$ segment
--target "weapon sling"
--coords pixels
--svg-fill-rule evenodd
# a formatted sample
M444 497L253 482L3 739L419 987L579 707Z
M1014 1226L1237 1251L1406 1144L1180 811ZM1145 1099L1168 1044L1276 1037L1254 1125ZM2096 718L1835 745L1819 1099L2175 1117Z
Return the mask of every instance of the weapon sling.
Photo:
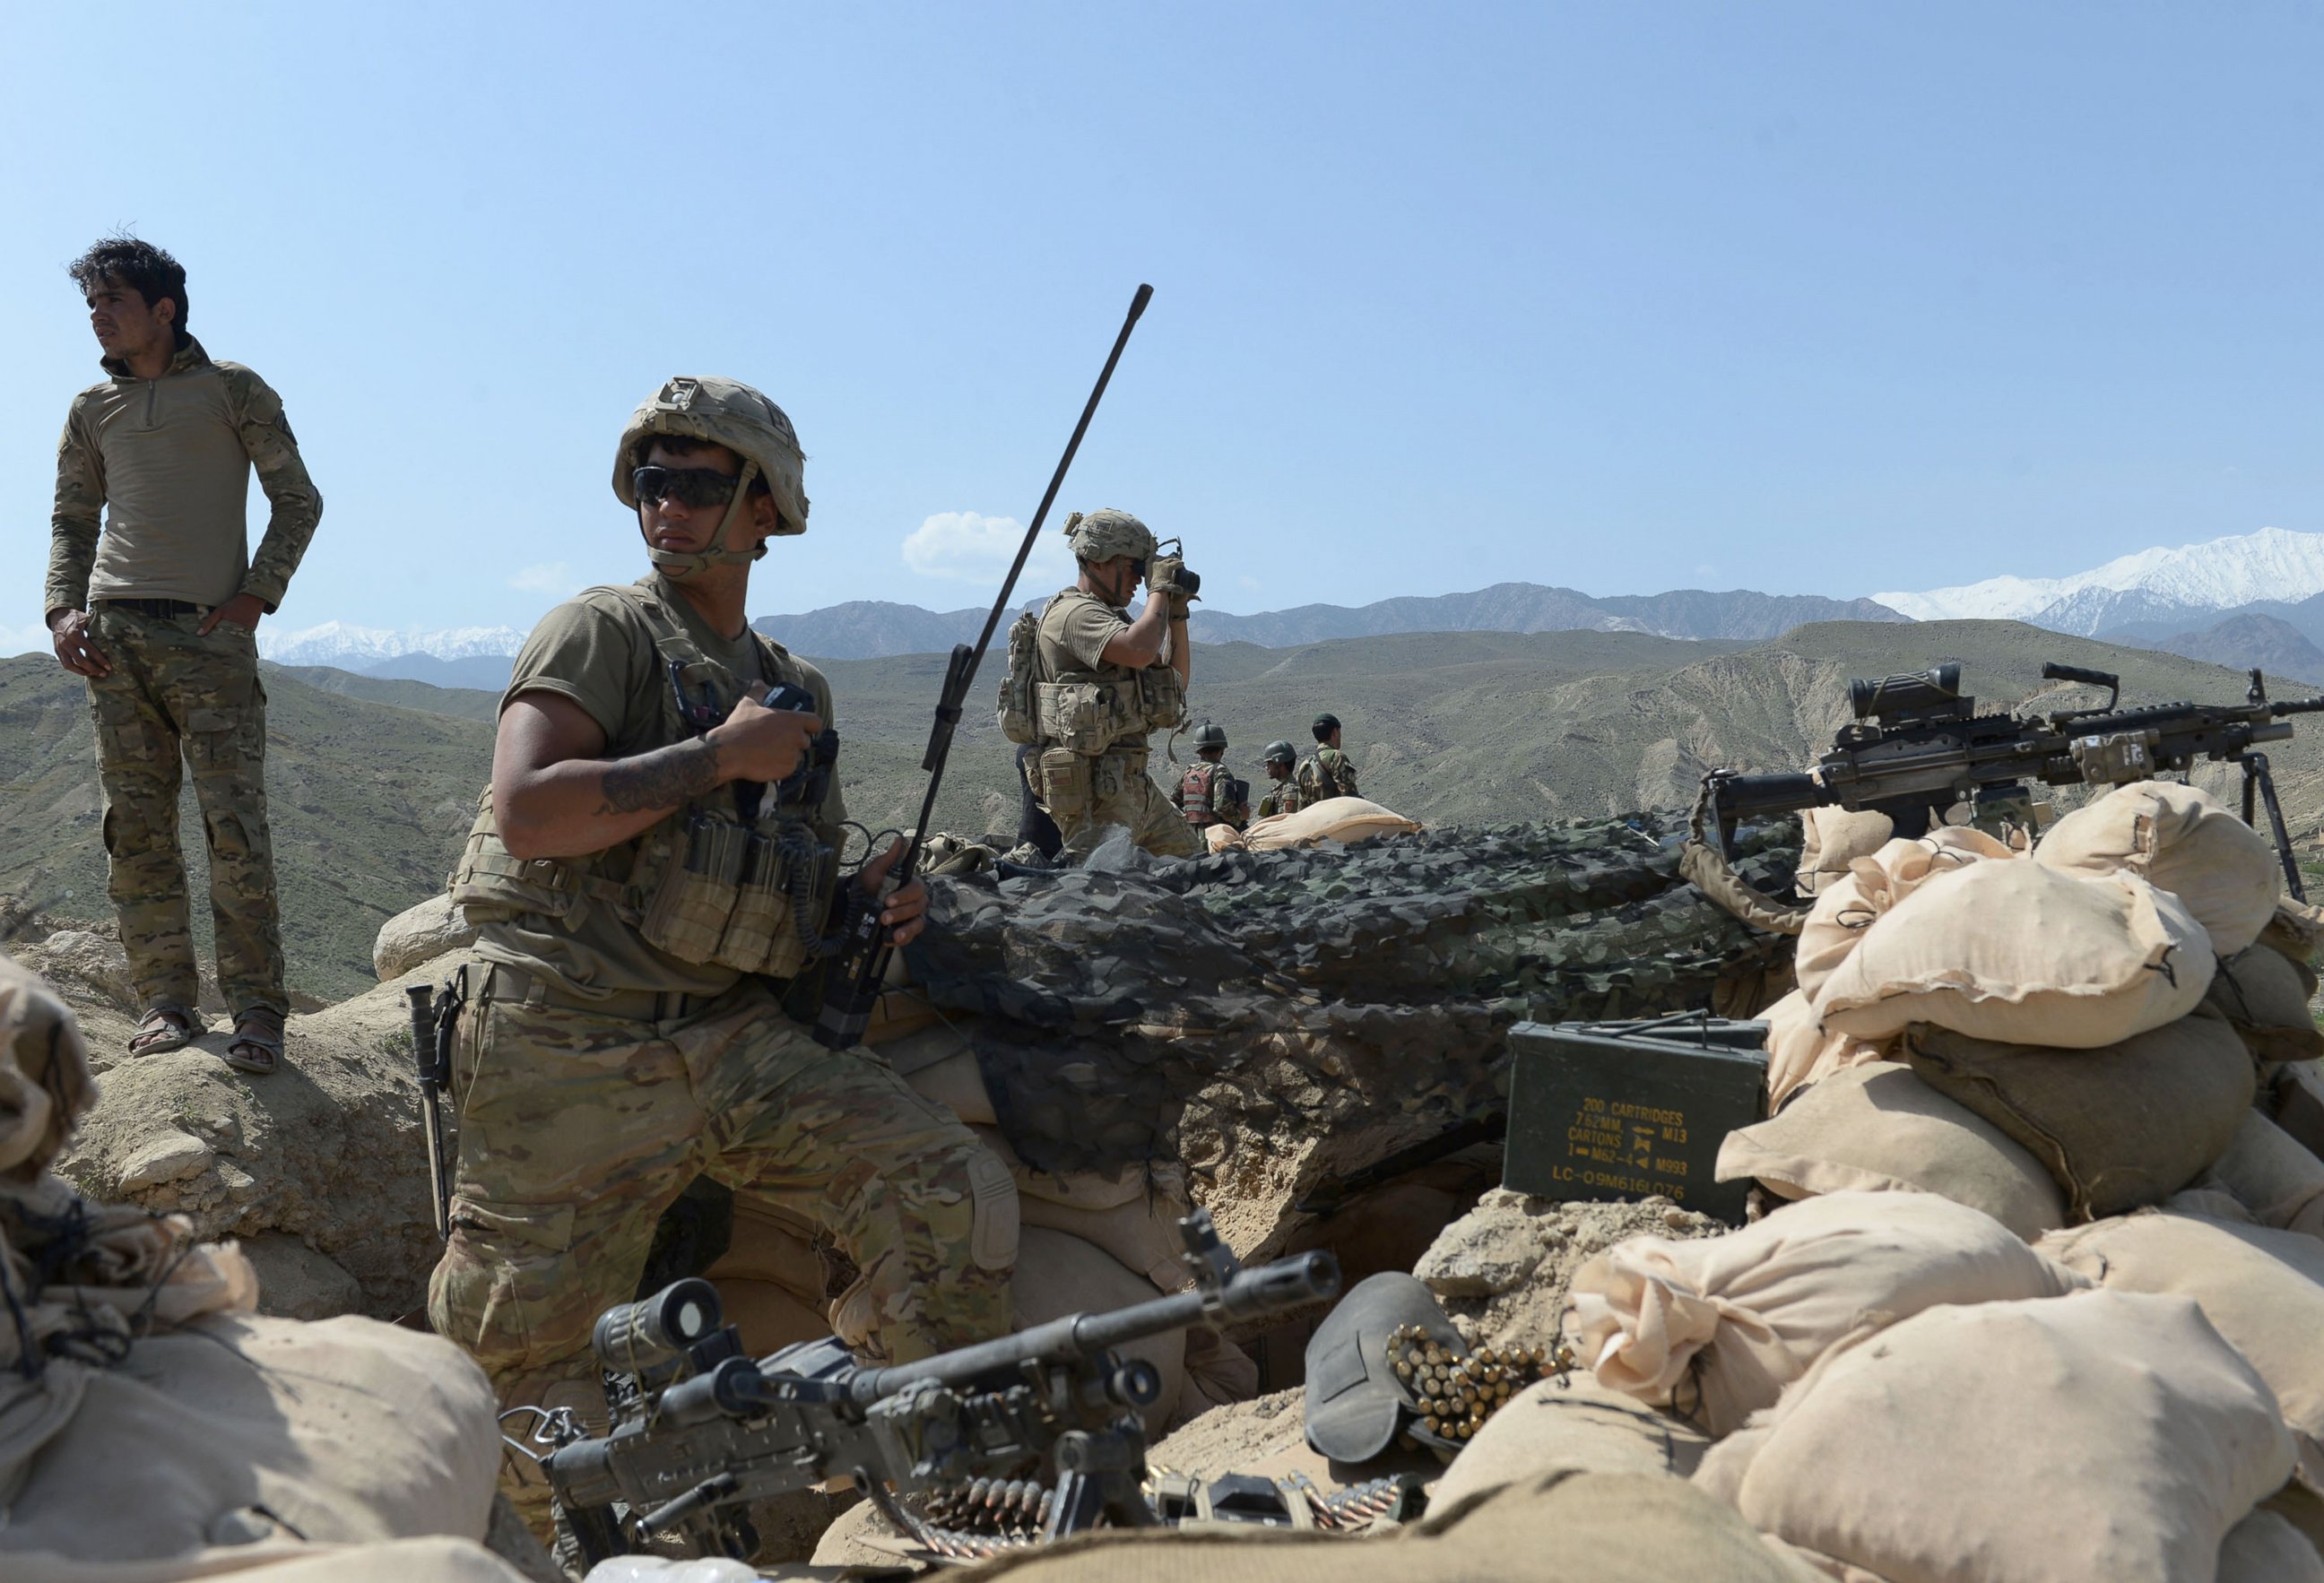
M953 647L921 768L929 775L919 815L889 878L899 886L912 877L934 811L954 735L966 695L1045 522L1134 327L1153 294L1151 285L1141 283L975 644ZM829 969L835 984L825 995L813 1035L820 1044L837 1050L861 1043L885 977L891 950L875 902L855 911L844 945Z

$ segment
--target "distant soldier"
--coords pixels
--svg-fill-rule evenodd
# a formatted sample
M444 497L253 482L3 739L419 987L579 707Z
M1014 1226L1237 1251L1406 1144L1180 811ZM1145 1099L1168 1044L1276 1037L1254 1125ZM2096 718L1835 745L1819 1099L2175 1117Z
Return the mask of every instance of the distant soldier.
M235 1027L224 1059L245 1072L272 1073L279 1061L288 1003L263 773L266 697L259 681L254 627L278 606L316 529L322 508L275 391L245 366L213 361L187 332L186 272L164 250L124 236L97 243L69 270L88 304L107 378L74 398L60 445L44 612L58 658L88 682L94 713L109 887L143 1016L128 1048L140 1054L181 1048L204 1029L179 829L182 758L189 759L209 856L209 894L221 989ZM272 507L255 558L247 554L244 501L254 466Z
M1256 816L1262 818L1296 812L1305 805L1305 797L1293 773L1297 751L1288 741L1278 740L1268 744L1264 753L1262 765L1272 784L1256 808Z
M1360 796L1353 763L1342 750L1342 724L1335 715L1326 712L1315 717L1311 728L1318 746L1313 755L1300 764L1296 776L1307 805L1337 796Z
M1051 599L1038 619L1032 681L1038 755L1031 763L1036 794L1064 835L1066 857L1085 861L1112 825L1126 827L1138 845L1159 856L1196 856L1202 846L1171 799L1148 775L1148 734L1181 725L1192 662L1186 624L1189 596L1169 576L1178 563L1157 561L1156 538L1141 521L1126 512L1109 509L1074 517L1066 526L1080 573L1077 582ZM1149 579L1149 597L1135 620L1126 608L1141 580Z
M1188 825L1199 828L1223 823L1239 831L1250 822L1249 783L1232 776L1222 762L1229 741L1222 727L1208 722L1194 734L1197 760L1182 777L1176 793L1177 806Z

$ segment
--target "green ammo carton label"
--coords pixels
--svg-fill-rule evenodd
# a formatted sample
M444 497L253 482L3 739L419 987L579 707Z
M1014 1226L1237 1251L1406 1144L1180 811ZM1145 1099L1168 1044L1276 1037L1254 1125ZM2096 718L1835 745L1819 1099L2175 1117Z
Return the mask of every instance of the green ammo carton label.
M1714 1181L1716 1157L1728 1133L1762 1119L1765 1086L1764 1023L1730 1021L1693 1013L1643 1022L1517 1024L1508 1035L1513 1060L1503 1186L1553 1200L1600 1201L1662 1195L1683 1206L1740 1225L1749 1183Z

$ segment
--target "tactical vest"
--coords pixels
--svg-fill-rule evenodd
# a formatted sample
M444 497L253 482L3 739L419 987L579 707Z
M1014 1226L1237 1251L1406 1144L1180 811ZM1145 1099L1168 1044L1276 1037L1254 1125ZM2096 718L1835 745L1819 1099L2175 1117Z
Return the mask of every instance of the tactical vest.
M1035 741L1085 756L1100 756L1129 739L1138 739L1127 746L1143 749L1145 738L1156 730L1173 730L1184 724L1187 713L1185 689L1175 667L1160 662L1140 668L1103 662L1094 668L1068 670L1051 676L1043 673L1037 640L1030 646ZM1099 603L1094 595L1070 588L1053 598L1044 614L1069 599ZM1017 648L1012 629L1011 662L1014 669Z
M721 786L623 842L584 858L522 860L512 856L497 833L488 786L450 886L449 897L473 924L530 915L570 926L590 905L606 907L654 947L687 962L788 978L818 953L835 885L842 833L814 823L828 790L832 766L804 765L789 780L760 787L742 782ZM651 632L664 681L655 741L641 752L706 733L680 706L722 720L742 693L743 681L705 655L651 588L637 584L593 590L618 596L643 619ZM779 646L755 639L765 680L807 687L809 678Z
M1183 816L1188 824L1201 828L1220 822L1211 805L1213 782L1224 772L1223 765L1205 760L1199 760L1189 767L1182 778L1177 793L1177 801Z

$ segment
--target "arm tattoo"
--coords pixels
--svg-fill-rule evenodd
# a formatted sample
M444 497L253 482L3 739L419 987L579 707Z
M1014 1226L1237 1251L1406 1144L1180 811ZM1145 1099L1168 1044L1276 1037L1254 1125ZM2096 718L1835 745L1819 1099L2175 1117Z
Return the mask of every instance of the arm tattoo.
M602 775L603 801L597 812L600 815L623 815L645 809L676 808L719 785L716 747L698 739L608 764Z

